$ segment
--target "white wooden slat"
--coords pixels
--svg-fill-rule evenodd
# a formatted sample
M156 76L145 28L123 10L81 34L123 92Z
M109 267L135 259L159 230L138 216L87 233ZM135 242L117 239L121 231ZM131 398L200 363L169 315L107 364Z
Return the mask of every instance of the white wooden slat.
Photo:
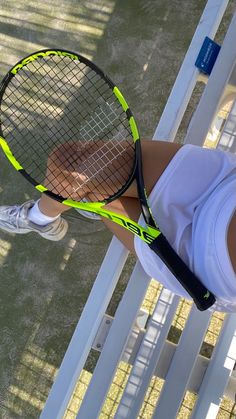
M77 416L77 419L85 419L98 418L108 391L120 360L139 310L141 304L144 298L150 279L145 273L139 263L137 263L131 276L125 292L116 312L111 328L104 345L86 393Z
M147 326L143 317L146 317L147 312L144 310L140 310L133 329L129 337L124 351L122 355L122 361L131 365L135 365L144 341L147 340L147 355L147 362L145 364L148 370L150 362L156 363L150 358L154 358L153 354L157 350L156 346L158 346L160 354L157 354L157 362L152 375L165 380L174 354L178 345L165 339L165 336L168 332L170 323L166 315L170 316L169 312L164 314L165 320L161 319L161 326L150 317ZM194 364L192 373L188 382L187 390L196 394L199 393L206 371L211 361L211 359L199 354ZM101 352L105 341L113 321L113 317L105 314L100 326L93 345L94 350ZM235 402L236 396L236 364L232 371L229 369L229 377L228 382L224 390L224 396ZM174 313L173 303L170 298L171 294L168 295L168 290L159 298L162 305L165 306L164 313L168 304L166 302L169 296L169 303ZM131 405L127 410L122 410L121 415L129 417L134 417L131 411ZM154 347L153 339L157 334L156 329L163 329L156 340L156 344ZM149 334L149 341L147 338L146 332L151 326L154 332ZM234 365L236 354L236 347L232 346L234 355L232 367ZM159 312L159 316L161 310L157 308L158 302L154 311ZM126 391L125 388L120 404L123 405L122 400ZM231 343L233 342L234 336L231 335ZM139 394L135 393L135 397L140 398ZM142 374L138 374L139 381ZM119 406L115 414L118 415ZM132 370L128 380L129 381L132 374ZM225 323L224 328L229 327ZM227 356L223 356L224 361ZM144 385L141 381L140 385ZM223 329L222 327L221 334Z
M163 348L174 316L179 302L179 297L175 296L168 290L163 289L158 300L154 311L148 325L147 330L137 355L121 400L114 419L135 419L138 415L147 390Z
M78 416L78 417L82 417L80 418L84 417L81 415L83 415L83 411L81 409L80 412ZM105 396L103 393L103 400ZM101 408L101 403L99 408L100 410ZM86 407L84 410L84 415L85 413ZM92 413L95 414L96 414L96 412ZM221 1L221 5L222 7L222 3ZM107 391L108 387L107 389L104 391ZM98 409L97 412L99 411ZM167 126L166 124L165 126ZM114 371L113 372L114 374Z
M206 372L201 386L196 404L193 412L192 419L200 419L204 418L215 419L217 415L223 394L224 394L228 381L236 362L236 314L231 314L226 316L223 327L214 350L212 358ZM236 387L235 392L236 394Z
M210 128L210 126L217 112L217 107L222 97L224 89L235 66L236 60L236 14L235 14L227 32L217 59L210 76L207 84L202 95L192 121L189 126L185 141L187 143L202 145Z
M153 417L153 419L158 419L175 418L184 396L191 374L209 323L211 315L209 311L199 312L195 306L193 306L184 328L170 367L166 377L165 383L161 392Z
M194 364L192 373L188 382L187 390L196 394L200 393L200 389L208 367L211 362L211 360L199 354ZM165 344L155 370L154 375L161 378L165 380L176 349L178 345L174 344L167 340ZM228 372L229 378L226 386L224 389L224 395L230 400L235 402L236 398L236 371L229 368ZM236 351L235 346L232 346L233 350L234 358L231 368L235 361ZM224 356L226 354L226 349L222 354L223 363L228 355ZM232 333L228 339L230 339L232 344L235 339L234 335L232 339ZM213 363L217 365L216 357ZM205 389L207 392L207 385ZM214 380L211 381L215 384ZM210 388L213 388L212 384ZM213 369L215 367L212 365Z
M193 318L190 317L182 335L181 341L173 359L171 366L166 378L166 381L156 408L153 418L164 419L167 417L175 417L182 401L193 366L196 358L210 318L210 313L197 313L193 307ZM207 97L212 107L212 113L207 112L205 107L204 113L201 112L201 118L196 117L196 111L192 123L192 132L195 132L195 137L191 134L189 129L185 142L193 143L194 138L198 138L198 145L202 144L208 131L214 115L217 104L220 100L224 86L229 77L233 67L234 61L231 56L230 62L223 70L221 65L221 92L219 89L219 96L218 101L206 92L210 89L205 88L205 98L201 98L203 104ZM229 50L229 46L236 34L229 33L226 39L224 46L221 50L221 54L224 60L228 59ZM199 126L201 126L203 119L207 128L199 133ZM208 82L209 85L212 76L211 76ZM202 110L202 104L198 107ZM202 315L206 318L201 320Z
M228 2L217 2L208 2L203 14L200 25L198 27L191 44L173 88L165 109L154 135L154 139L166 139L173 140L183 115L188 103L197 79L198 73L194 65L199 49L206 35L207 36L214 37L220 21L227 6ZM139 362L138 358L129 379L127 386L116 414L116 418L130 417L135 418L138 413L138 406L140 406L145 393L145 385L136 386L138 390L133 394L132 389L135 375L135 381L137 384L137 369L140 373ZM151 375L151 367L148 372L146 370L146 379L143 378L142 383L147 385ZM143 347L140 351L141 354L144 349ZM150 365L154 362L154 356ZM214 13L212 8L214 5ZM130 397L131 393L134 397ZM138 380L141 380L140 375Z
M210 0L207 5L205 11L205 15L204 19L205 25L201 25L201 35L203 40L206 35L210 36L214 36L216 30L224 12L227 5L228 1L219 2ZM172 127L170 119L168 117L168 124L166 123L165 119L165 111L168 112L169 104L165 110L163 115L164 119L164 126L165 132L164 137L171 138ZM196 44L195 48L191 47L192 51L192 55L196 60L196 55L199 50L199 37L197 43L197 36L195 40L192 44ZM177 83L174 87L172 93L177 99L179 96L178 91L180 83ZM184 75L181 82L181 92L183 92L183 85L186 86L190 83ZM180 124L181 116L175 118L173 122L175 126ZM160 122L156 131L158 138L160 138L159 133L160 129ZM197 78L197 73L194 67L195 77L194 76L195 83ZM173 103L172 101L171 113L173 116ZM211 10L211 13L214 8L214 13L209 14L209 10ZM190 58L192 70L193 69L192 60ZM175 108L178 108L178 105L175 101ZM187 105L187 101L185 101L185 108ZM187 89L184 94L187 94ZM169 130L169 135L168 133L166 130ZM189 101L190 94L188 99ZM183 110L184 114L185 109Z
M83 368L99 326L104 315L118 280L124 264L128 256L128 252L124 247L117 239L113 238L112 242L108 250L90 294L81 316L80 320L75 330L67 350L48 398L42 413L39 419L62 419L74 389L76 383ZM112 271L110 263L112 257Z
M236 152L236 100L235 100L230 111L229 112L227 118L225 122L224 128L220 136L218 146L221 150L228 151L234 153ZM236 66L235 69L236 71Z
M229 0L209 0L206 5L197 28L193 37L187 53L185 57L168 100L157 128L154 134L154 139L165 140L174 140L181 121L196 83L199 72L194 64L203 42L205 35L213 39L214 39L217 30L224 13L227 7Z
M103 264L103 271L106 272L107 277L101 281L101 275L96 279L90 301L95 306L97 301L101 302L101 310L90 310L89 304L85 307L89 320L85 322L86 316L85 314L77 327L64 359L55 383L52 388L41 419L61 418L74 387L76 377L83 366L88 352L99 326L99 321L104 313L107 301L112 293L111 289L118 278L111 267L116 262L120 267L124 264L127 254L123 246L119 247L117 255L117 249L116 240L113 240ZM168 102L155 134L155 139L166 139L173 140L174 135L180 123L188 101L190 97L189 93L192 88L188 89L189 80L182 68L182 74L172 91L172 96ZM213 37L220 20L227 5L228 1L209 0L206 7L205 12L201 20L205 19L207 24L205 28L208 28L204 36L207 35ZM131 327L132 320L129 318L130 323L126 328L127 335ZM135 295L137 290L133 283L133 296L130 295L131 300ZM142 280L141 277L137 281L148 281L144 274ZM200 45L195 45L195 50L198 52ZM126 319L123 318L123 325L126 326ZM197 73L191 76L196 80ZM100 373L106 375L106 369ZM125 340L126 338L123 333L121 338ZM182 96L182 88L186 94ZM179 109L182 101L184 105ZM118 332L122 324L119 323ZM202 21L202 29L205 27ZM104 287L105 292L100 290ZM136 301L137 306L141 303ZM104 304L103 297L106 299ZM114 347L112 343L112 352ZM111 355L107 353L108 358ZM135 309L133 314L135 317ZM183 84L181 86L181 79Z

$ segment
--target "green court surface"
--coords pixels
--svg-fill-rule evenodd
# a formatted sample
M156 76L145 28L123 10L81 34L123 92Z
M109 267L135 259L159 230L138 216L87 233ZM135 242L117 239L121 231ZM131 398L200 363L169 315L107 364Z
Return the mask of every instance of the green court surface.
M81 53L94 61L109 75L124 93L137 120L142 138L151 138L207 0L79 0L38 0L20 0L15 2L0 0L0 77L4 75L11 65L26 55L43 48L62 48ZM66 216L69 222L69 232L61 242L52 243L36 235L11 235L0 231L0 419L38 418L80 315L110 240L111 236L102 223L79 218L75 211L71 210ZM0 158L0 205L19 203L38 196L31 186L14 171L1 153ZM109 310L109 314L114 314L116 305L128 280L130 271L134 261L130 258L124 272L117 291ZM94 363L92 357L87 364L88 373L92 371ZM230 17L232 7L228 8L226 20ZM188 123L191 112L185 118ZM180 129L185 132L185 125Z

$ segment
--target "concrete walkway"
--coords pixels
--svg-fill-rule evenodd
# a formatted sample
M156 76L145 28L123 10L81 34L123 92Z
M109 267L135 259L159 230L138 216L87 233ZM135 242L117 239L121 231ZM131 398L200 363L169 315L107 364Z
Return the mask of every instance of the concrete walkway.
M123 91L138 122L142 137L151 138L154 130L206 2L207 0L189 1L169 0L79 0L57 0L34 1L19 0L15 2L0 0L0 76L2 77L10 66L27 54L45 47L59 47L79 52L91 58L104 69ZM38 418L43 406L55 375L88 295L110 239L110 235L100 222L91 222L79 219L74 210L66 215L70 225L68 235L60 243L51 243L35 235L15 236L0 232L0 419L21 418L25 419ZM1 168L0 175L0 205L19 203L38 196L32 187L11 168L4 156L0 155ZM110 308L112 315L129 275L130 267L134 262L130 259L125 271L118 291ZM92 356L87 369L93 369Z

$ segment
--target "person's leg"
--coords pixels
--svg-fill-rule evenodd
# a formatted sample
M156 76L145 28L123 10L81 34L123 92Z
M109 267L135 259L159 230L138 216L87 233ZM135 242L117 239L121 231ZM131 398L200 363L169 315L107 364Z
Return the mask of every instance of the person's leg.
M51 217L55 217L71 209L70 207L55 200L51 198L45 194L42 194L39 200L38 205L41 212L47 216Z
M61 217L57 218L61 214L69 210L69 207L54 200L45 194L42 194L38 202L38 209L41 213L40 218L45 215L45 221L48 222L48 217L55 218L50 224L52 228L52 232L45 233L45 226L37 226L37 220L28 220L29 211L32 209L33 203L10 207L0 207L0 228L17 233L25 233L34 231L51 240L58 240L63 237L67 229L67 224ZM142 153L144 180L148 196L155 184L173 157L180 148L180 145L173 143L154 141L142 141ZM60 146L49 157L47 174L46 179L46 185L51 182L57 193L61 193L61 188L65 189L65 186L70 191L74 190L71 184L75 178L77 182L81 175L75 171L76 165L75 157L70 146L69 154L73 156L73 162L72 167L68 161L65 149L63 144L63 150ZM137 220L140 212L136 184L134 181L124 194L122 198L132 198L133 200L128 200L121 199L115 203L110 204L109 208L115 210L115 206L121 205L120 211L124 211L131 218ZM119 226L111 225L107 219L105 223L123 242L126 241L129 248L133 251L131 235ZM76 193L76 197L71 196L78 201L87 195L87 184L82 193ZM104 192L101 188L93 194L101 197ZM57 235L57 231L63 228L64 232ZM52 174L54 180L51 180L48 172ZM61 164L65 169L66 175L61 168ZM129 158L126 163L129 164ZM99 187L104 187L99 184Z
M182 146L178 144L161 141L142 141L142 157L144 181L147 193L149 195L154 186L176 153ZM120 199L116 200L105 207L106 208L112 211L120 213L128 217L137 222L141 212L137 191L136 182L133 183ZM43 193L39 201L39 208L44 215L55 217L69 210L69 207L54 200ZM133 234L119 225L114 223L106 218L102 217L102 220L112 233L116 235L121 242L134 254L134 238Z
M155 141L143 141L142 146L143 167L144 181L147 193L149 195L154 186L176 153L181 147L179 144ZM137 188L135 182L134 182L121 198L107 205L106 208L119 213L137 222L141 213L141 209L137 193ZM102 218L102 220L107 227L124 245L129 251L135 254L134 243L134 235L126 229L106 218Z
M142 157L143 171L144 181L147 193L149 195L154 186L165 169L176 153L181 147L181 144L172 143L161 141L154 141L142 140ZM68 211L69 207L56 201L52 199L48 196L42 193L39 203L39 207L42 212L46 215L54 217L66 211ZM127 197L138 198L136 183L137 182L133 182L123 196Z
M163 141L142 140L142 163L144 182L147 194L148 195L150 194L154 186L170 162L177 152L182 146L180 144ZM137 191L136 182L133 182L129 188L124 194L124 196L134 197L138 198Z
M139 218L141 209L140 208L139 200L136 198L122 197L105 206L105 208L125 216L137 222ZM135 254L134 245L134 237L133 233L132 233L121 226L102 216L101 219L106 226L124 245L131 253Z

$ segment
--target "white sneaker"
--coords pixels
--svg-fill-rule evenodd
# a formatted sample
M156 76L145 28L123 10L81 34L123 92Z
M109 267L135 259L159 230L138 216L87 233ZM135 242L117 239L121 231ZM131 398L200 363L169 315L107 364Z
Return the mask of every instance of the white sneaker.
M60 217L45 226L41 226L34 223L28 220L27 215L30 208L34 205L35 201L28 201L21 205L7 206L0 206L0 229L9 232L19 234L26 234L31 232L35 232L44 238L53 241L58 241L62 239L65 235L68 229L68 224L66 220Z
M76 211L86 218L93 220L97 220L100 221L101 219L101 218L98 214L83 210L76 208L75 209ZM86 198L84 198L80 201L85 203L89 202Z

